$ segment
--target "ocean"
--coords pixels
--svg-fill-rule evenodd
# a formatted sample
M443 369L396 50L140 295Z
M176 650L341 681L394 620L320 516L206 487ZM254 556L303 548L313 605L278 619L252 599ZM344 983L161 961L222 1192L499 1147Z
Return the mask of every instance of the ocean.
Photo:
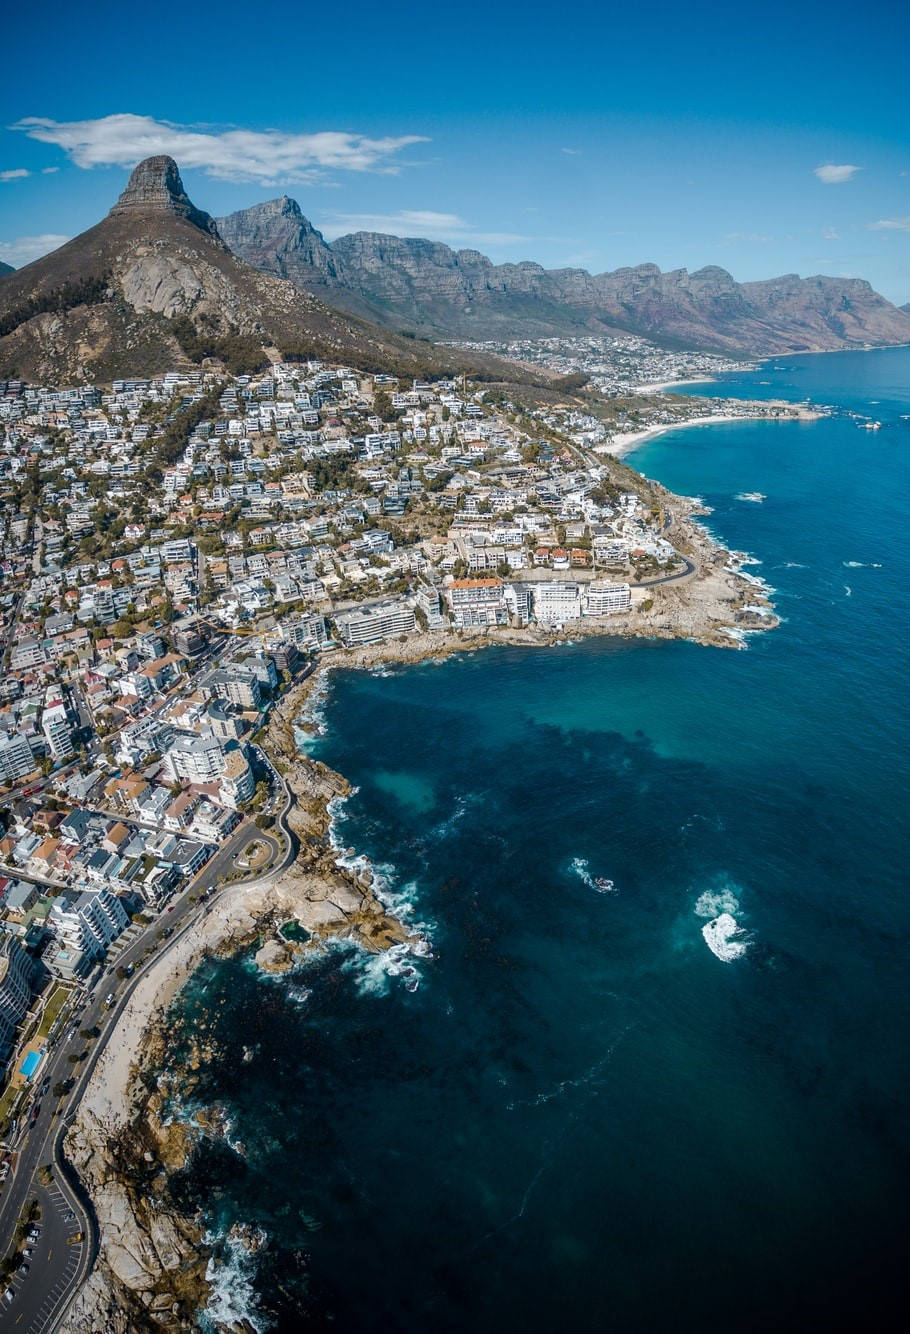
M370 857L390 899L431 941L433 957L398 962L337 945L289 977L261 976L249 957L204 964L175 1008L174 1069L191 1041L202 1036L210 1052L177 1103L180 1115L217 1103L229 1121L228 1139L204 1139L174 1187L185 1208L201 1207L224 1264L203 1324L243 1315L256 1330L418 1331L787 1329L830 1322L865 1324L904 1280L908 1170L908 630L910 626L910 349L787 358L689 392L810 400L836 409L817 423L747 422L667 433L632 455L633 466L712 507L708 528L761 563L748 568L772 584L782 625L735 652L678 643L596 639L547 649L505 647L380 673L332 672L316 754L356 785L335 819L338 842ZM263 1243L251 1251L226 1234L241 1222Z

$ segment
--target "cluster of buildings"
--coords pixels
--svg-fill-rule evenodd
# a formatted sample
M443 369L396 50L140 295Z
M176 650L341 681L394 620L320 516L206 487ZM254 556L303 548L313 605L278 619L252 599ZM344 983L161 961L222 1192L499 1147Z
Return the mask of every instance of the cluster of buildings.
M558 337L463 343L457 345L515 359L527 364L538 365L565 377L582 372L599 393L608 398L633 397L641 392L661 388L671 391L674 384L696 381L711 381L723 374L755 369L754 363L733 360L720 354L687 350L681 351L663 348L643 338L626 333L613 336Z

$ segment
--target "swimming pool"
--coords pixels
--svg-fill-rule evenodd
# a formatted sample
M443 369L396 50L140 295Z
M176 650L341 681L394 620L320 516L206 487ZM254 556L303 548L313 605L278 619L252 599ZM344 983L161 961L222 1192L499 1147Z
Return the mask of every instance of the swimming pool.
M25 1057L20 1068L20 1073L27 1079L31 1079L40 1065L44 1055L43 1050L33 1050Z

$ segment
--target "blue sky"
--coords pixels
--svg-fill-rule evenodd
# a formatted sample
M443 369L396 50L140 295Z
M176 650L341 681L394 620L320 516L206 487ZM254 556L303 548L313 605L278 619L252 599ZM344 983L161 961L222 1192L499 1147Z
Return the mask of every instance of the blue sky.
M548 266L579 265L598 271L648 260L667 268L720 264L742 280L790 272L864 276L893 301L910 302L910 125L905 88L910 38L910 6L893 2L830 3L570 3L557 7L466 1L454 7L350 3L317 9L262 0L257 4L124 6L103 0L81 8L51 0L29 16L22 5L5 23L0 140L0 258L17 265L99 220L124 185L131 164L154 150L173 153L193 201L215 215L287 192L329 237L362 227L478 248L498 260L536 259Z

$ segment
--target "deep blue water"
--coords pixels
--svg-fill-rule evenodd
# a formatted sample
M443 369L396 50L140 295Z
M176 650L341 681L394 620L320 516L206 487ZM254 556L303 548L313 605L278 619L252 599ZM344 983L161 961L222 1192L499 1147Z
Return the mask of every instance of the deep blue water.
M359 785L339 821L340 838L386 867L390 887L428 929L436 957L419 962L418 990L353 952L338 948L290 979L262 979L248 960L213 963L198 972L178 1010L182 1031L214 1038L219 1057L203 1068L194 1100L224 1105L246 1157L219 1143L202 1145L179 1187L219 1230L240 1219L269 1237L255 1259L229 1257L229 1296L264 1328L407 1331L784 1329L863 1319L903 1281L908 1175L908 695L910 419L910 350L885 352L792 358L726 382L724 393L835 403L839 415L810 425L752 423L677 432L653 441L633 458L642 471L713 505L712 530L760 559L784 623L739 653L674 643L592 641L550 650L498 649L383 675L333 673L319 756ZM745 931L746 952L726 963L708 949L701 928L725 907ZM881 420L881 431L863 432L847 409ZM741 492L764 492L761 505L734 499Z

